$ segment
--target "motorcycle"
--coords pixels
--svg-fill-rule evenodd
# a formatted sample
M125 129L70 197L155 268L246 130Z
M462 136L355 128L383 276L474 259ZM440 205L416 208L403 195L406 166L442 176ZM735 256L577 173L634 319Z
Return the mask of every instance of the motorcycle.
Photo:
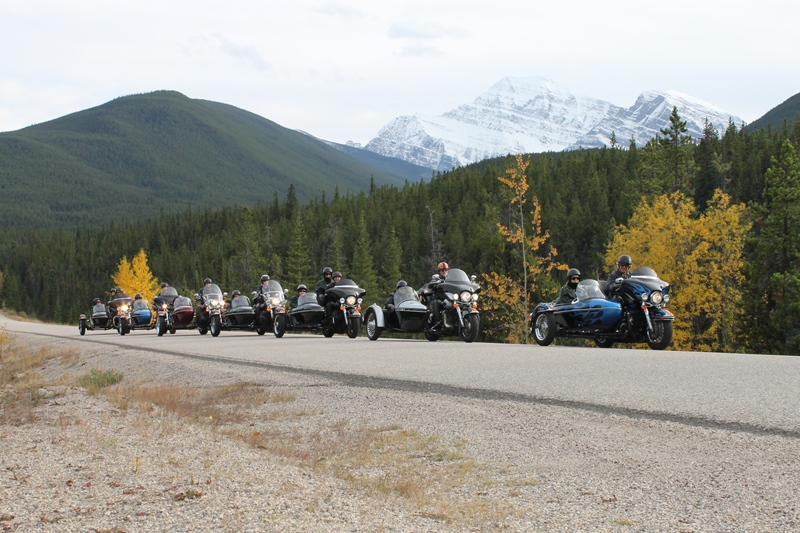
M79 318L78 330L80 335L85 335L87 330L106 330L114 328L113 320L109 315L106 305L101 303L97 303L93 305L89 314L81 314Z
M225 330L241 329L248 330L252 330L256 328L256 315L249 298L243 295L234 293L235 295L230 301L228 306L223 309L221 316L221 327Z
M128 333L132 330L132 321L131 319L132 307L134 300L128 296L124 296L119 298L115 298L108 302L109 314L111 317L113 327L116 328L120 335L124 335Z
M324 299L325 315L322 329L324 337L331 337L336 333L346 333L349 338L356 338L362 325L361 304L366 291L358 286L353 280L344 278L325 291Z
M156 319L155 328L158 336L162 336L166 333L174 334L177 329L189 329L195 327L194 318L194 308L190 299L185 296L180 296L174 287L166 287L159 295L154 298L153 307L156 314Z
M222 308L224 304L225 296L221 290L217 285L212 283L206 286L198 293L194 295L195 300L198 304L195 311L195 322L200 334L204 335L210 331L213 337L217 337L220 333L222 328Z
M262 335L269 331L273 331L276 337L281 338L286 330L287 325L286 310L286 295L288 291L283 289L278 281L270 280L267 285L266 293L260 293L256 291L252 293L256 318L256 331L258 335Z
M378 304L372 304L365 313L364 321L366 326L367 337L371 340L377 340L381 335L383 331L406 333L422 333L426 327L429 314L426 306L418 300L416 291L411 286L404 286L398 288L394 293L391 302L382 307Z
M542 346L549 346L556 337L592 339L598 347L609 348L615 343L646 343L651 349L662 350L668 347L672 342L674 316L666 307L669 300L669 284L659 278L653 269L646 267L637 267L631 274L630 278L617 280L616 294L610 297L605 294L605 283L589 279L580 281L576 289L576 299L567 304L539 303L530 316L530 330L536 342Z
M480 315L476 305L481 287L475 283L476 276L469 277L462 269L450 269L446 279L442 280L438 274L434 274L432 281L422 287L419 292L420 301L425 305L431 317L423 332L428 341L435 341L444 336L458 336L467 343L475 341L479 332ZM432 312L433 305L438 301L440 306L440 319L437 323L433 323Z

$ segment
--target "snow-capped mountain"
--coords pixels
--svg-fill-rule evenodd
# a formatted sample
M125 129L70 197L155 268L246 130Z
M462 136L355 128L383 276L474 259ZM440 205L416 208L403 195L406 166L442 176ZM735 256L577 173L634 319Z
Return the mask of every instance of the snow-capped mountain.
M707 120L723 133L731 120L741 126L742 120L713 105L677 91L646 91L639 96L633 106L624 108L602 100L578 95L550 80L542 77L520 78L505 77L472 102L438 116L416 115L398 117L384 127L364 148L382 155L399 158L421 166L444 171L488 158L521 152L533 153L608 146L613 132L618 143L626 146L632 137L640 147L669 125L669 117L674 106L687 125L688 134L700 138Z

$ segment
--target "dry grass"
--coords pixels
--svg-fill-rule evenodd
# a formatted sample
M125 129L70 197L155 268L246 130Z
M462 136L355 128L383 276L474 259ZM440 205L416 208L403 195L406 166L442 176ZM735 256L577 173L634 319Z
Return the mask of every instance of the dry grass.
M58 360L63 368L73 367L80 360L80 354L74 349L55 349L50 346L35 348L28 346L9 335L4 329L0 329L0 423L8 423L17 424L35 421L33 409L43 398L42 388L64 384L66 380L62 379L54 382L45 378L41 371L50 361Z
M416 514L449 524L485 531L500 529L518 513L511 502L537 483L531 480L509 481L468 456L461 443L450 443L397 426L365 427L352 420L333 420L320 410L294 407L295 394L281 390L271 390L253 383L241 383L207 388L171 385L144 386L140 383L120 381L121 374L94 370L80 381L92 381L97 386L93 393L108 399L113 408L134 412L133 424L141 434L183 433L185 423L208 425L220 435L238 439L255 448L286 459L308 470L342 480L366 496L402 502ZM80 358L75 352L28 348L13 344L4 331L0 336L0 385L3 391L3 418L9 413L6 390L28 391L16 397L16 420L27 416L32 420L37 398L30 392L45 384L36 370L59 357L63 366L73 366ZM175 497L183 499L201 498L202 494L185 492ZM69 417L61 417L57 423L66 426L80 422ZM155 412L171 416L152 416ZM130 466L135 473L139 464Z

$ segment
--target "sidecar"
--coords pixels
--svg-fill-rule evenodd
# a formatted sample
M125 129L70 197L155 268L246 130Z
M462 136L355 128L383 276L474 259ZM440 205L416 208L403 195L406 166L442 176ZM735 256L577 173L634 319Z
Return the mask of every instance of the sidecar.
M147 301L139 299L134 301L131 314L131 330L146 329L151 329L153 321L153 314Z
M79 318L79 323L78 327L80 335L85 335L87 330L105 330L112 329L114 326L112 318L109 315L105 304L99 303L93 306L89 314L81 314Z
M384 331L406 333L420 333L424 331L428 315L427 307L417 299L416 293L412 287L406 286L397 289L394 294L393 303L382 307L377 304L370 305L365 314L365 319L367 335L370 340L377 340Z
M619 301L607 299L597 280L586 279L581 281L576 288L576 299L566 305L555 302L539 303L530 316L530 329L537 343L543 346L551 344L556 337L564 337L601 339L614 334L622 321L623 315L622 305Z
M222 313L222 329L226 330L241 329L247 329L251 330L255 329L255 313L252 305L248 297L241 295L236 295L230 302L230 307L227 307Z
M312 330L321 330L325 319L325 308L319 304L316 295L312 293L310 294L304 294L299 296L297 306L286 311L286 329L291 331Z

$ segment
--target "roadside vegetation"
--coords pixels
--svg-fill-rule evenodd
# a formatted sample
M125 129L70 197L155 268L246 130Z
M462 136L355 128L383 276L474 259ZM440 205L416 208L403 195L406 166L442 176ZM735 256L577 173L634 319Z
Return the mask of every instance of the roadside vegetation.
M330 476L343 482L366 498L391 499L407 507L413 512L447 524L491 530L518 515L512 500L537 484L535 480L508 479L470 457L459 442L453 443L397 425L368 427L355 420L340 419L321 410L297 407L295 394L290 390L269 388L253 383L234 383L220 386L198 387L171 384L145 385L134 382L116 370L86 369L80 364L80 355L72 349L58 350L48 347L30 348L3 332L0 337L0 384L2 391L0 426L37 424L37 409L47 409L47 402L66 394L89 394L107 404L108 411L129 419L127 424L143 435L159 435L159 439L179 438L189 425L212 432L216 438L230 439L259 452L288 461L315 476ZM173 494L174 501L201 500L207 487L191 485ZM113 448L115 439L92 435L82 446ZM131 468L135 474L144 464L137 458ZM187 479L196 479L197 472L186 472ZM49 374L58 378L46 378L43 371L50 366ZM62 423L80 424L80 419L75 418ZM213 484L215 480L207 479L204 484Z

